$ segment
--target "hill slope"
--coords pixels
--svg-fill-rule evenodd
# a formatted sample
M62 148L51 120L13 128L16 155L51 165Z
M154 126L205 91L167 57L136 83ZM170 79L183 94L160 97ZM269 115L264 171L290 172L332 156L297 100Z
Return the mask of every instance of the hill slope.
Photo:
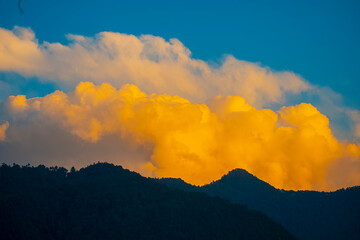
M218 198L209 197L201 193L186 192L169 188L120 167L107 164L95 164L79 171L73 171L68 174L65 168L25 167L15 166L11 167L4 165L0 167L0 234L3 239L277 239L295 239L279 225L260 213Z
M351 240L359 239L360 235L360 187L355 187L328 193L326 192L304 191L289 191L279 190L264 182L242 169L237 169L230 172L219 180L202 187L196 187L177 179L159 179L158 181L168 186L185 190L203 192L212 196L217 196L229 200L233 203L237 203L246 205L252 209L258 210L266 214L271 218L281 224L298 238L303 240L310 239L343 240L347 239Z

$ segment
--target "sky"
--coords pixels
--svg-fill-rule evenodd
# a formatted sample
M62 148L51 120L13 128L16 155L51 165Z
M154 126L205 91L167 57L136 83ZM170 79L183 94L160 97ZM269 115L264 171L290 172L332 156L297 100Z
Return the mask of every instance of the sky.
M0 156L7 163L59 165L82 167L94 161L106 161L118 163L149 176L181 177L188 182L201 185L212 181L236 167L244 168L279 188L329 190L360 184L360 98L357 93L360 86L360 1L126 1L39 1L21 0L22 15L18 7L18 1L0 0ZM276 179L270 177L271 172L278 174ZM145 123L144 118L153 120Z

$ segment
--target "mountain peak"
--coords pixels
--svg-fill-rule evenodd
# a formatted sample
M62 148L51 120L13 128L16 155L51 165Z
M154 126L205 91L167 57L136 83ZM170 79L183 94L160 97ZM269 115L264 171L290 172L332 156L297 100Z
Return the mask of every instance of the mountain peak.
M219 180L215 182L229 182L227 181L236 182L240 182L248 184L250 183L255 184L265 184L270 186L269 184L259 179L255 176L250 173L244 169L237 168L237 169L232 170L230 171Z
M239 177L250 178L254 178L258 179L256 177L244 169L239 168L235 168L237 169L234 169L230 171L225 175L222 177Z
M227 188L232 189L236 191L243 191L249 193L249 192L268 191L277 191L274 187L267 183L261 180L247 171L243 169L238 168L230 171L220 179L210 184L203 186L206 188L211 186L214 187Z

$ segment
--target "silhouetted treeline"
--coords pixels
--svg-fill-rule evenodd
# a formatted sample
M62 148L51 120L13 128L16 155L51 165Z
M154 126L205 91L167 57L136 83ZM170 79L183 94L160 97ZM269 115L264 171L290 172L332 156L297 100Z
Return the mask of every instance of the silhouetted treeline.
M0 239L133 239L265 239L294 239L284 228L260 213L215 197L210 197L202 193L188 192L172 189L117 166L103 163L99 163L77 171L73 170L69 172L63 168L29 167L1 165L0 169Z
M186 183L180 179L174 179L168 178L156 180L170 187L190 191L202 192L212 196L217 196L232 202L246 205L251 209L259 210L282 225L299 239L306 240L310 239L325 240L356 240L360 239L360 187L354 187L333 192L299 191L290 191L278 190L267 183L258 179L244 170L237 169L230 172L219 180L202 187L197 187Z

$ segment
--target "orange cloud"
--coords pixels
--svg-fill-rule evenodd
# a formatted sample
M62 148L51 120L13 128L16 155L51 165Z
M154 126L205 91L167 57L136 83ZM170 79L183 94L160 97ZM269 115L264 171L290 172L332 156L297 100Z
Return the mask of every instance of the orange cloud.
M351 160L354 174L346 183L352 185L359 184L358 178L360 169L353 166L360 166L360 147L353 143L341 143L332 135L328 118L310 104L303 103L295 106L283 107L277 112L267 109L257 109L238 96L217 96L207 104L194 104L185 98L163 94L146 94L134 85L127 84L118 89L109 84L95 85L89 82L79 83L74 91L67 94L57 91L42 98L10 97L6 103L9 115L26 118L27 114L43 116L45 120L59 126L65 131L95 145L111 135L115 142L126 141L135 146L145 146L150 149L150 155L141 165L143 174L164 177L179 177L193 184L205 184L217 179L234 168L244 168L262 179L279 188L292 189L307 189L328 190L340 185L339 181L332 179L328 185L328 170L332 165L345 163Z
M9 122L4 122L6 123L0 124L0 141L5 141L6 137L6 130L7 130L9 126Z

